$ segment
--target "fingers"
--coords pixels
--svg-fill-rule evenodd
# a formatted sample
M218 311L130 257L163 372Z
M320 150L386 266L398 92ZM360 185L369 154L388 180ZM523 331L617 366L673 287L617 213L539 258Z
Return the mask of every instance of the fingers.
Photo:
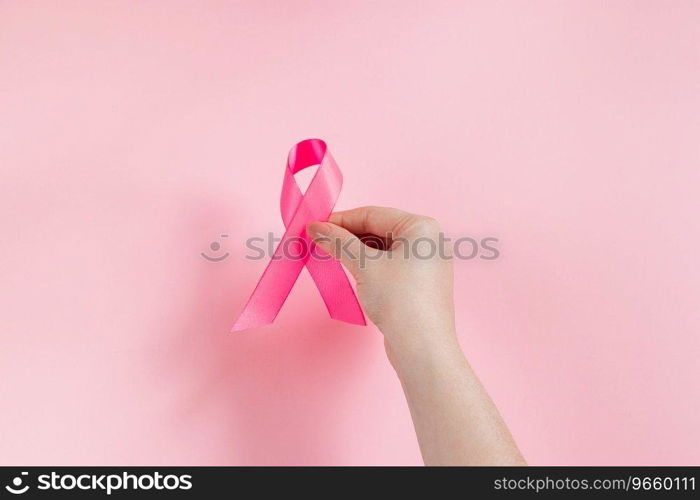
M357 280L360 272L359 258L362 244L356 236L347 230L335 224L326 222L312 222L307 227L307 233L318 247L340 261L352 274Z
M413 214L394 208L370 206L332 213L329 221L357 235L370 233L389 241L393 238L402 236L411 237L429 235L434 235L439 229L439 224L432 218Z
M330 222L342 227L355 234L361 234L370 233L384 238L389 233L397 233L403 224L413 216L406 212L392 208L370 206L368 207L362 207L333 213L329 219Z

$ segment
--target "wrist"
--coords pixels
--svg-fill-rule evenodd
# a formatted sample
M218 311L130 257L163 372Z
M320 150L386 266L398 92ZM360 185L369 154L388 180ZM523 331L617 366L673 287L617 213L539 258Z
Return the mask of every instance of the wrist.
M466 360L457 340L454 330L433 330L390 332L385 332L385 346L388 358L401 380L409 379L416 376L420 377L437 370L441 371L450 367L464 364Z

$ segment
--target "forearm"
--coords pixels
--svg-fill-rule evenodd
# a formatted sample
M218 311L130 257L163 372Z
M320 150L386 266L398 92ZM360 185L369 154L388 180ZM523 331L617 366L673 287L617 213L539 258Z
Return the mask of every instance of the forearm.
M393 347L387 342L387 351L399 377L407 399L425 465L525 465L524 461L509 433L495 406L466 360L454 335L439 335L440 341L428 339L418 345ZM401 338L422 338L418 334Z

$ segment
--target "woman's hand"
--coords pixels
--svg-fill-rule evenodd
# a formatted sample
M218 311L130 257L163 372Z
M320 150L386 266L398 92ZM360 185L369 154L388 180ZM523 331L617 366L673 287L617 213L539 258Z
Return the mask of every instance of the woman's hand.
M388 356L398 375L407 398L424 461L429 465L521 465L525 463L492 401L465 359L456 337L454 321L453 282L451 254L444 246L439 224L432 218L410 214L393 208L364 207L332 214L328 222L313 222L307 226L307 232L317 246L342 262L355 278L360 301L366 313L383 333Z
M458 349L454 326L454 311L452 287L452 268L451 255L446 248L440 248L440 225L435 219L408 213L397 209L377 207L364 207L332 214L328 222L313 222L307 228L308 234L320 248L340 260L355 278L360 302L370 319L384 333L389 356L397 371L404 359L435 349Z

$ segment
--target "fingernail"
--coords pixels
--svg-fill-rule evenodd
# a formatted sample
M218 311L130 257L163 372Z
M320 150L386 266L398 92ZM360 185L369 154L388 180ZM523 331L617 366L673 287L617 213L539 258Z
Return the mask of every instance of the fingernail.
M330 233L328 225L322 222L317 221L311 223L307 225L307 234L314 239L322 238Z

